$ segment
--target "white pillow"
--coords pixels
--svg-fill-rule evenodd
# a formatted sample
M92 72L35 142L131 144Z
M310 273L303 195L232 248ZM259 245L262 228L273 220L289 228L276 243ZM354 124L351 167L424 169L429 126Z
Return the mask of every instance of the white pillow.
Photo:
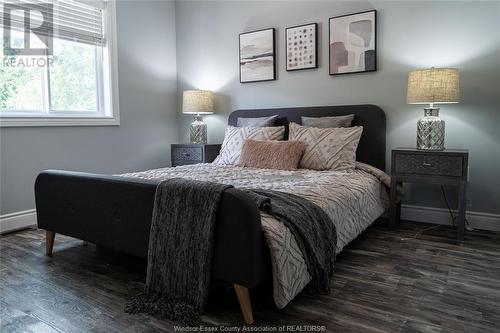
M228 126L225 131L225 135L220 152L218 156L213 163L227 165L234 165L239 160L244 141L247 139L260 140L283 140L285 128L284 126L270 127L238 127Z
M306 147L300 163L298 167L315 170L340 170L353 169L355 165L357 147L363 131L363 127L359 126L340 128L321 128L300 126L294 123L290 123L289 130L289 140L303 141Z

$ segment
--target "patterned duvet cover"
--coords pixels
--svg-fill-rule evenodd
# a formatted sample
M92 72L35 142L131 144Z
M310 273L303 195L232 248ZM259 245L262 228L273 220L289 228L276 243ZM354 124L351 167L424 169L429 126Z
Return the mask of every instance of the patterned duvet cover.
M379 170L361 163L356 163L356 169L345 171L317 171L302 169L290 171L251 168L212 164L200 164L183 166L172 168L164 168L125 174L121 176L163 180L178 177L203 181L209 181L232 185L238 188L266 189L292 193L311 201L324 209L336 226L337 234L337 254L373 222L382 215L388 206L388 197L387 192L388 176ZM281 222L266 213L262 213L262 226L265 238L270 250L273 278L273 294L275 303L278 308L284 308L311 280L302 254L290 230Z

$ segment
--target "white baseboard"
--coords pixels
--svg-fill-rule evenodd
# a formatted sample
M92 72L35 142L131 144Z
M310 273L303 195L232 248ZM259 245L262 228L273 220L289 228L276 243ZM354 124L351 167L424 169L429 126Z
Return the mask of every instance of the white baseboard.
M13 231L21 229L32 226L37 224L35 208L30 210L23 211L2 215L0 217L0 233L4 233Z
M447 209L421 206L407 205L403 204L401 211L401 219L418 222L422 222L451 225L452 221ZM479 229L495 231L500 231L500 214L495 214L479 212L467 211L466 217L470 224L475 229ZM457 214L457 210L452 210L453 214Z

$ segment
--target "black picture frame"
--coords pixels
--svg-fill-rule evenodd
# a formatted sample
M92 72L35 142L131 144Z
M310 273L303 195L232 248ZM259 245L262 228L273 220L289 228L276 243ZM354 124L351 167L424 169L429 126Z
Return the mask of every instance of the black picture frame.
M238 51L239 59L239 77L240 83L249 83L258 82L271 81L276 80L276 41L275 34L276 36L275 28L265 28L267 29L253 30L255 31L244 32L239 34L239 53ZM253 80L242 80L242 56L241 52L242 48L241 41L242 36L261 32L270 31L272 40L272 77L263 79Z
M294 71L314 69L318 68L318 23L307 23L309 24L304 24L296 26L288 27L285 30L285 52L286 56L285 63L285 69L289 72ZM314 26L314 65L308 67L296 68L289 68L290 63L292 59L289 59L290 53L288 49L290 45L289 44L290 42L288 37L288 31L293 29L309 27L310 26Z
M373 72L377 71L377 10L369 10L366 11L336 16L329 18L328 25L329 36L328 37L328 51L329 75L333 76L340 75L350 74L363 73ZM362 14L367 14L369 13L373 13L374 28L373 31L374 50L373 55L373 68L367 70L355 71L337 73L332 73L332 46L331 48L332 40L332 20L344 17L357 15Z

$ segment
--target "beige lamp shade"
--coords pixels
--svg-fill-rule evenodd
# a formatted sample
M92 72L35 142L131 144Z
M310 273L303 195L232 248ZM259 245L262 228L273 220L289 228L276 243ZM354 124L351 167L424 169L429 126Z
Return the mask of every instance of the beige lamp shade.
M212 91L204 90L188 90L183 92L182 113L187 114L211 114L215 111L214 104L214 94Z
M452 68L430 68L432 69L416 70L409 72L407 95L407 104L434 104L459 103L459 74L458 69Z

